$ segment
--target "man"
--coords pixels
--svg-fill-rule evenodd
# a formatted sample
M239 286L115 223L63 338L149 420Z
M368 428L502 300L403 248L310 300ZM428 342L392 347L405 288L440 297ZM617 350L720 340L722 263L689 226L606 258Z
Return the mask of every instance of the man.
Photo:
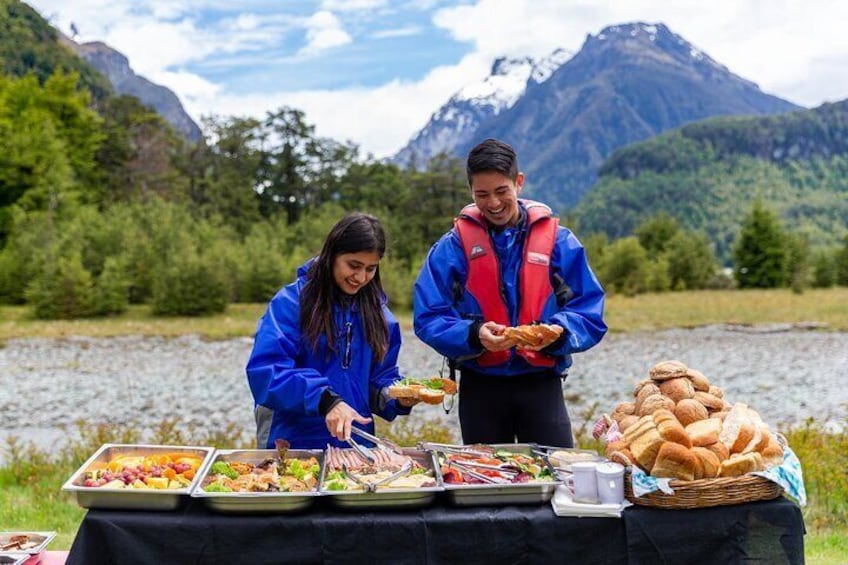
M524 181L514 150L507 143L489 138L472 149L467 158L467 176L474 203L464 207L451 230L432 247L416 281L414 293L414 324L416 336L446 357L460 370L459 415L464 443L533 443L573 447L571 426L563 398L561 381L572 362L571 354L589 349L601 340L607 329L603 320L604 292L588 264L584 249L572 232L561 226L546 205L518 198ZM515 341L503 335L505 328L535 321L561 326L564 330L556 341L531 348L515 347Z

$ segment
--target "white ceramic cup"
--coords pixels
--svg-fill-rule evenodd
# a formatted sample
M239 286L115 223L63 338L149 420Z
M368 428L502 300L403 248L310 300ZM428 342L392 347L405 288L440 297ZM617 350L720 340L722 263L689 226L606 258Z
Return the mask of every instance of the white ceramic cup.
M624 468L621 464L614 462L604 462L596 465L597 493L599 499L602 504L621 504L624 499Z
M599 501L597 486L596 469L596 462L576 462L571 465L572 469L574 491L573 500L580 503L598 503Z

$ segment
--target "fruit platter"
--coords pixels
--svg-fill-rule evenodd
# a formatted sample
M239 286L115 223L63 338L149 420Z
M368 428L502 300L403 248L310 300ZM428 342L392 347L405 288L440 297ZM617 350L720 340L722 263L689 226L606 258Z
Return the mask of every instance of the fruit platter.
M114 509L168 510L175 509L194 487L204 466L208 464L214 449L206 447L170 446L133 444L104 444L63 485L62 490L70 492L75 496L79 505L85 508Z
M191 493L192 497L201 499L212 509L223 513L240 514L294 512L308 507L319 494L318 486L323 455L323 450L299 450L289 449L287 443L274 449L235 450L218 450L212 463L205 470L197 486Z
M543 503L550 500L557 485L562 484L546 457L529 444L452 445L425 443L421 446L435 453L437 458L437 469L449 498L455 505L495 505Z

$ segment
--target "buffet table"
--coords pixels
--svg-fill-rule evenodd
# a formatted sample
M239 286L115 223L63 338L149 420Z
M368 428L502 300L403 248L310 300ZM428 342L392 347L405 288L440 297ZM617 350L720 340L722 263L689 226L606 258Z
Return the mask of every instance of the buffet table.
M84 519L68 556L67 564L202 563L206 564L337 563L459 563L464 565L506 563L648 564L663 563L804 563L804 525L799 507L782 497L771 501L693 510L667 510L633 506L625 510L621 519L556 517L549 504L499 507L455 507L438 498L434 505L418 510L360 512L336 509L328 500L319 498L311 508L298 514L265 515L226 515L210 512L200 500L193 499L174 512L90 510Z

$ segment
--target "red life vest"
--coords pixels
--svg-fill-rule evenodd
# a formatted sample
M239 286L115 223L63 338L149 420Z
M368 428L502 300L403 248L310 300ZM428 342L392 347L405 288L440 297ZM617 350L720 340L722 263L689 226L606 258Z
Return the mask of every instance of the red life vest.
M505 298L501 291L501 277L499 261L482 214L475 204L470 204L463 208L455 222L455 227L461 240L468 266L468 277L464 289L475 298L481 308L483 319L508 326L512 326ZM518 325L528 324L540 318L545 304L554 291L550 281L550 262L559 222L548 206L535 201L521 200L527 212L528 234L524 243L523 257L519 270L519 300ZM540 352L516 349L516 353L532 365L542 367L554 367L554 359ZM493 366L506 363L510 358L510 351L485 352L475 360L482 366Z

